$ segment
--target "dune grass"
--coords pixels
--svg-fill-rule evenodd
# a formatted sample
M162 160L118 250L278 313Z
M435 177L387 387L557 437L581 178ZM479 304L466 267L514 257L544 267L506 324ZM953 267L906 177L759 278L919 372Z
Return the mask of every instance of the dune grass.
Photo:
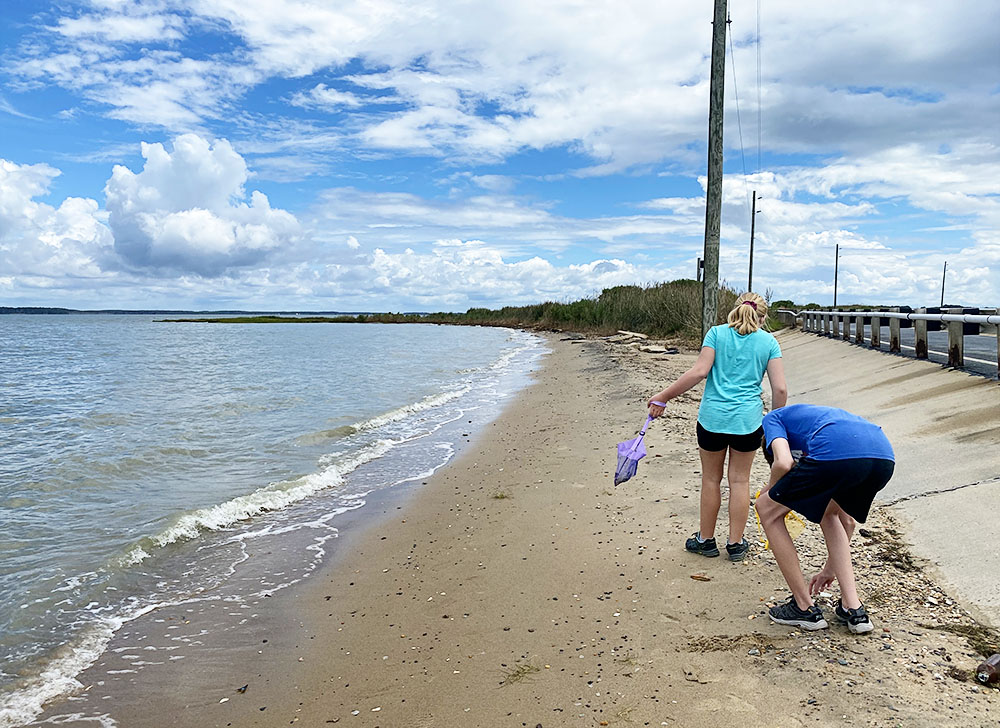
M408 323L501 326L520 328L579 331L584 333L607 334L619 330L628 330L659 338L674 337L697 342L701 335L702 284L689 278L669 282L644 285L625 285L604 289L599 295L570 302L547 302L523 306L508 306L497 309L471 308L463 313L369 313L339 316L260 316L202 319L172 319L176 321L227 323ZM719 289L717 323L723 323L739 292L724 284ZM773 318L768 325L772 330L782 326Z

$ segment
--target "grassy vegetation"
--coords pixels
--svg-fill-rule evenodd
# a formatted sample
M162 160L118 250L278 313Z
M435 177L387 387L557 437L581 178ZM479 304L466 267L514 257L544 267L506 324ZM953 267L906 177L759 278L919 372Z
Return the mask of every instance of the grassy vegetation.
M398 314L388 313L325 317L310 316L306 317L262 316L203 319L176 319L172 320L221 323L423 323L498 326L535 329L564 330L601 334L622 330L628 330L656 337L678 337L697 342L701 332L701 282L683 279L644 286L630 285L604 289L598 296L565 303L548 302L525 306L509 306L498 309L472 308L463 313ZM723 323L738 294L733 288L722 285L719 292L717 323ZM780 328L780 324L774 318L768 322L771 329Z
M505 686L510 685L527 680L533 674L540 672L540 668L533 664L529 663L519 664L510 667L503 665L501 686Z

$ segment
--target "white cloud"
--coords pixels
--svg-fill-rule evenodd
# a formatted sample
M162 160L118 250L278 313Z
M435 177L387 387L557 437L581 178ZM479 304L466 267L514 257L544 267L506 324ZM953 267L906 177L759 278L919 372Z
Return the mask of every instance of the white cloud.
M217 276L230 268L261 264L274 249L291 243L298 234L298 223L294 216L285 211L271 208L266 196L257 191L251 192L249 205L246 201L243 186L247 178L246 164L225 139L211 143L193 134L177 137L170 153L160 144L143 144L144 169L137 174L122 166L116 166L105 188L110 225L115 237L115 249L126 266L153 271L192 273L205 276Z
M355 108L362 105L362 100L352 93L329 88L324 84L319 84L315 87L307 91L298 92L293 95L290 102L294 105L309 108L324 108L333 109L339 107L348 107Z
M131 42L179 40L183 37L183 22L177 15L158 14L144 15L102 14L100 15L86 15L74 18L63 18L58 21L55 31L68 38L95 38L111 42Z
M35 197L46 194L53 179L59 175L59 171L45 164L23 165L0 159L0 268L10 277L39 286L59 285L58 281L67 277L79 279L92 279L102 276L96 261L107 254L111 240L96 200L68 197L57 207L36 201Z

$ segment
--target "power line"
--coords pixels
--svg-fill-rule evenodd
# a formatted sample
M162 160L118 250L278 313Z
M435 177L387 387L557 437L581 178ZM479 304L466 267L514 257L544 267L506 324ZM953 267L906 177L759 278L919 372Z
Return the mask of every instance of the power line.
M762 145L761 141L762 135L761 73L761 40L760 29L761 1L757 0L756 7L756 57L757 65L756 69L757 99L757 171L758 175L762 168L761 157L762 151Z
M736 105L738 128L740 142L741 156L743 171L743 178L745 189L745 200L747 212L751 214L750 201L750 192L747 178L748 176L747 172L742 130L737 81L735 69L735 57L732 39L732 32L729 32L730 56ZM731 25L731 19L727 19L727 25Z

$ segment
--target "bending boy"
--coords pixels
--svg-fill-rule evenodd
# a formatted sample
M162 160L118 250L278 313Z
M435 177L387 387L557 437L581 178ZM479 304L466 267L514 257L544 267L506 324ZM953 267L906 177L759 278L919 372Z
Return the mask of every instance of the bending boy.
M768 489L757 498L756 508L778 565L793 595L788 602L771 608L768 613L772 621L809 630L823 629L828 626L820 608L813 603L812 596L831 585L836 578L842 595L834 614L855 634L870 632L873 626L857 594L849 544L856 522L865 522L876 494L887 484L894 470L894 452L880 427L842 409L797 403L772 411L763 418L764 437L762 446L772 469ZM806 587L794 544L785 526L784 518L790 509L821 526L828 553L827 561Z

